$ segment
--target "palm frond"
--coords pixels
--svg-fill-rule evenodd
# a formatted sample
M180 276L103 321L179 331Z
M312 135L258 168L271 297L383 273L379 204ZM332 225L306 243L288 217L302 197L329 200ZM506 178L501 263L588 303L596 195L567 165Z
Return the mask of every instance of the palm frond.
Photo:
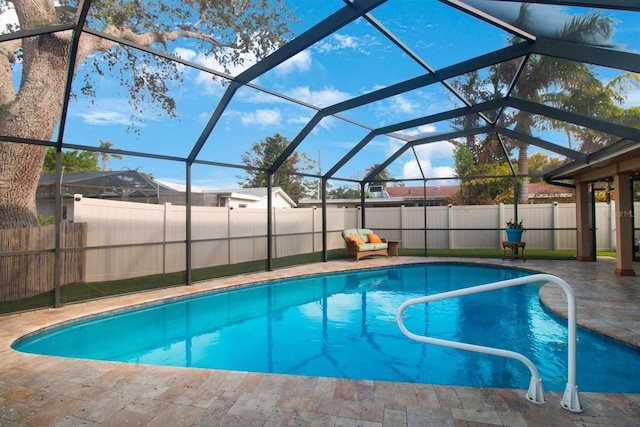
M558 34L558 38L567 41L602 46L613 46L611 41L614 31L614 25L618 22L611 18L595 12L591 12L583 16L574 16L563 28Z

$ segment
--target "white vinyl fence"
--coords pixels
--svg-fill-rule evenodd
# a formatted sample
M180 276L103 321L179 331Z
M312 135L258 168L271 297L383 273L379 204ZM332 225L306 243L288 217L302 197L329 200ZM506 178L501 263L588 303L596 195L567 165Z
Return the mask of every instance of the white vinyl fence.
M186 248L186 207L168 204L160 205L78 198L73 205L73 221L87 223L86 281L91 282L181 271L185 270ZM366 208L366 226L387 239L401 240L402 248L425 248L425 228L428 248L500 248L500 242L506 239L503 229L507 220L514 218L514 205L468 206ZM192 269L267 259L267 211L263 209L235 209L211 207L191 207L192 247ZM518 218L523 220L527 231L523 238L529 248L560 250L576 248L575 204L537 204L533 205L518 205ZM322 251L322 210L314 208L274 209L272 231L274 235L272 243L273 258ZM343 229L362 226L360 209L327 208L327 250L345 247L340 233ZM615 250L615 208L612 204L598 204L596 208L598 250ZM634 209L640 209L638 202Z

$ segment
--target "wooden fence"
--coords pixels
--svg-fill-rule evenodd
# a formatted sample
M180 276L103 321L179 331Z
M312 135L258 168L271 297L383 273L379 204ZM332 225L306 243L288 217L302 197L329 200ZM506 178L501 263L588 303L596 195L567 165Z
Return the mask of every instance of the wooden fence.
M40 227L0 230L0 301L10 301L28 297L50 291L54 288L55 266L55 225L48 225ZM88 224L70 223L62 223L60 236L61 284L84 281L86 266L84 249L70 250L74 248L86 248Z

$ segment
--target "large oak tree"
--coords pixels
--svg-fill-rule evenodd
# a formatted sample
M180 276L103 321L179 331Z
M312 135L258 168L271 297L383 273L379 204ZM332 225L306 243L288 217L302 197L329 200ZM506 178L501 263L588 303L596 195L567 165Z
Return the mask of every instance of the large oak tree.
M0 42L0 228L37 226L35 194L47 146L2 141L2 135L40 141L52 141L61 115L73 33L69 30ZM170 52L182 39L195 41L202 53L214 59L224 69L242 64L246 57L261 58L273 51L289 36L288 26L293 16L284 6L284 0L183 0L179 3L158 1L143 2L138 0L93 0L87 16L87 27L138 45ZM96 96L92 78L98 75L114 75L126 87L131 105L141 111L150 104L157 110L174 117L176 104L168 94L167 81L180 81L180 67L174 62L150 54L140 54L131 47L83 32L80 39L73 72L76 79L81 78L83 83L77 95ZM71 0L0 0L0 13L13 6L18 19L0 32L25 31L72 23L83 2ZM14 82L14 73L21 71L18 82Z

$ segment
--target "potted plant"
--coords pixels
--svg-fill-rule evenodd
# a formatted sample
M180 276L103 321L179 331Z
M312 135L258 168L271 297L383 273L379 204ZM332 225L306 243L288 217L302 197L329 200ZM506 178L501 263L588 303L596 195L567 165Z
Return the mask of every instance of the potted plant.
M523 219L517 222L510 219L506 224L507 226L506 230L505 230L507 234L507 238L509 242L520 242L522 237L522 233L526 230L523 225Z

